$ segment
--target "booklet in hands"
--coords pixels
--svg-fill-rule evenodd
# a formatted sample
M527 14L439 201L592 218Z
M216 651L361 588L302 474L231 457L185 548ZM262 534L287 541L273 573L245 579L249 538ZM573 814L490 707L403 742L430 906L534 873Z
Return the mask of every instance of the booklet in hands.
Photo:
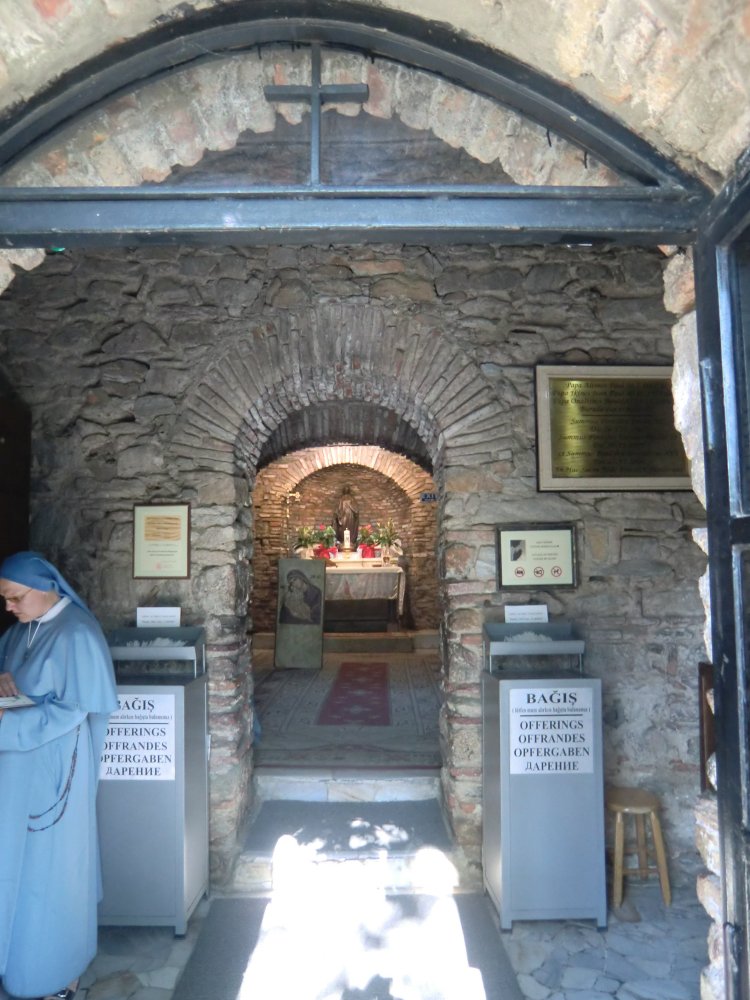
M0 709L23 707L35 704L33 700L27 696L20 693L19 695L13 696L0 697Z

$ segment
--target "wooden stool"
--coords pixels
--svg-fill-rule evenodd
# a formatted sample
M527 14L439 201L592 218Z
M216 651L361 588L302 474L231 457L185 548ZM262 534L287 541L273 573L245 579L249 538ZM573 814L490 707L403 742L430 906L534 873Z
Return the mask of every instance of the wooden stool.
M613 883L613 905L618 908L623 902L623 875L635 875L641 877L658 874L663 898L666 905L671 905L671 895L664 842L659 817L660 802L657 796L647 791L634 788L609 787L606 791L606 808L615 814L615 829ZM625 836L625 815L634 816L636 839L635 847L638 858L638 866L629 868L624 868ZM647 816L650 822L653 851L649 850L645 820ZM649 854L655 859L655 865L649 863Z

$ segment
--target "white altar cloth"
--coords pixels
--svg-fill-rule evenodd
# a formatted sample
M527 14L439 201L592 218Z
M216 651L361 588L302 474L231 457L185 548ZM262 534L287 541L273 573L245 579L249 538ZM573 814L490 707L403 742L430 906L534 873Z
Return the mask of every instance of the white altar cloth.
M406 582L405 571L400 566L382 566L359 565L353 560L346 563L326 565L326 600L351 600L378 599L397 600L399 617L403 612Z

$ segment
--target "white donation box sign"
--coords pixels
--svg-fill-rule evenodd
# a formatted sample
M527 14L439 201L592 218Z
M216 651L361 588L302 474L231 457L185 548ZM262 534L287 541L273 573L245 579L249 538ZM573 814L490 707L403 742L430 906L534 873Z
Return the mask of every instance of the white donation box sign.
M593 695L592 687L562 685L549 688L522 687L509 689L509 774L537 775L564 772L583 774L594 774Z
M192 676L191 664L182 676L171 677L168 684L144 678L133 683L118 683L118 710L110 716L107 738L102 757L97 807L102 867L103 897L99 905L99 925L173 925L177 935L186 933L187 921L208 887L207 675Z
M606 903L601 698L600 679L561 671L501 671L497 674L483 673L483 863L485 886L500 915L501 928L510 929L514 920L593 919L600 928L606 926Z
M110 716L106 740L101 759L100 780L175 781L175 694L149 692L147 688L140 692L118 693L118 710Z

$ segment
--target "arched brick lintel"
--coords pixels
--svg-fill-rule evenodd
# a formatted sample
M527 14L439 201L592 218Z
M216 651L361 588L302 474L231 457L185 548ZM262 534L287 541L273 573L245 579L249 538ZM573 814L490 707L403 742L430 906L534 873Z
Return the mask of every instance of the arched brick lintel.
M17 163L2 180L5 185L35 187L130 186L167 181L176 167L192 167L209 152L233 149L243 131L270 134L281 117L291 124L299 123L308 109L299 103L273 105L264 99L264 85L292 80L308 82L309 55L302 50L283 46L238 55L193 67L144 86L96 111ZM377 119L398 119L416 132L429 131L454 149L462 149L474 160L497 167L499 181L507 177L519 185L617 186L618 175L573 144L488 97L431 74L360 53L339 52L324 65L324 77L335 83L367 83L371 97L364 105L326 104L326 111L349 117L361 111ZM31 270L46 259L43 249L0 251L0 293L13 281L15 265Z
M406 322L388 327L376 311L363 307L318 307L294 314L279 314L276 321L255 329L225 352L193 390L172 438L175 453L214 470L239 471L253 479L263 444L286 417L317 403L351 399L364 400L389 409L414 428L424 442L436 473L442 466L446 451L469 445L479 434L485 441L502 433L506 418L498 398L477 365L454 342L437 341L428 327ZM292 329L304 335L290 337Z
M418 501L423 488L425 473L420 467L407 458L376 446L363 446L334 445L295 452L285 458L285 469L278 481L282 489L291 492L303 479L323 469L342 464L363 466L388 477L407 495L411 502Z
M280 118L295 126L310 112L308 104L266 101L264 86L291 82L310 85L310 57L307 49L278 45L247 53L239 53L183 70L134 90L129 96L110 102L10 169L5 182L12 185L132 185L164 181L177 166L189 167L198 163L208 150L227 151L235 146L242 131L270 134ZM573 144L488 97L443 78L412 67L360 53L338 50L325 53L322 70L323 83L368 85L370 97L364 103L326 104L325 113L354 117L362 112L379 119L398 119L416 132L429 131L453 148L462 149L476 161L494 165L517 184L615 186L621 182L617 174Z

